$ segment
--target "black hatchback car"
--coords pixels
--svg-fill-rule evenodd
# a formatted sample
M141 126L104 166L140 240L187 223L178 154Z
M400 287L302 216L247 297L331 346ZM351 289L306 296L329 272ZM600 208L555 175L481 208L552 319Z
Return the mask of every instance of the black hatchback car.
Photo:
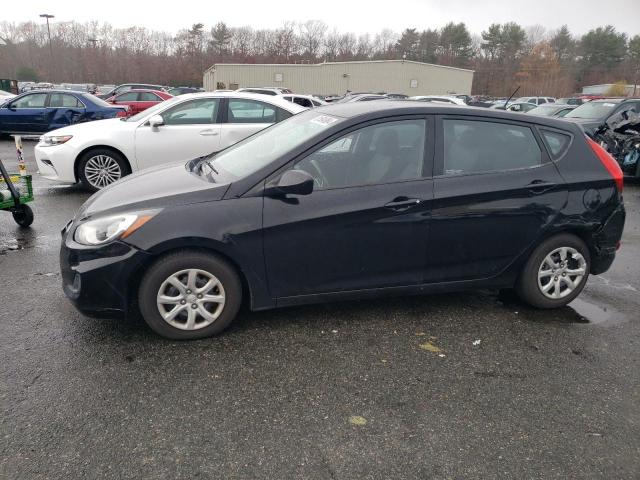
M151 328L163 336L176 339L200 338L220 332L234 319L243 301L253 310L333 300L446 291L483 287L514 288L525 301L539 308L561 307L576 298L590 275L606 271L614 260L623 230L622 174L617 163L573 122L465 107L382 100L331 105L300 113L212 156L131 175L92 196L62 231L61 268L65 293L83 313L106 316L138 309Z

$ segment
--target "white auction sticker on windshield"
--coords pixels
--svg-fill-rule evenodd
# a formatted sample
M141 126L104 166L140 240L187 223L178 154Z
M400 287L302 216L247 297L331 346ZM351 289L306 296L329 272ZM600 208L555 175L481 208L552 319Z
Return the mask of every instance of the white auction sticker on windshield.
M604 106L609 107L613 107L616 105L613 103L603 103Z
M325 126L329 125L339 120L338 119L338 118L330 116L331 115L320 115L309 121L313 123Z

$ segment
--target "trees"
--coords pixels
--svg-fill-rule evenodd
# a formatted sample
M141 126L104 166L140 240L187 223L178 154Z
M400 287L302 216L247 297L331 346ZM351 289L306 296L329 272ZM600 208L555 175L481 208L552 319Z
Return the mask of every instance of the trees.
M439 59L442 64L456 66L467 66L472 54L472 42L471 37L464 23L457 24L450 22L440 31L438 45Z
M613 26L609 25L594 29L582 36L580 43L584 64L589 67L597 66L610 69L621 63L625 56L627 38L626 34L617 32Z
M211 30L211 40L210 44L217 56L224 58L229 52L229 48L233 33L224 22L218 22Z
M505 96L520 85L522 94L566 95L586 84L607 83L622 79L640 82L640 34L631 38L609 26L597 27L576 40L566 25L548 34L542 26L523 27L513 22L489 25L480 35L471 35L464 23L451 22L441 28L407 28L399 34L387 28L374 34L341 32L315 19L304 23L284 22L279 28L254 30L250 27L230 27L221 21L210 27L198 22L173 34L148 30L143 27L117 28L107 23L56 22L51 25L55 67L47 81L120 83L130 81L169 84L200 84L204 70L213 63L226 61L254 63L339 61L375 59L402 59L464 67L475 69L473 92ZM12 23L0 21L0 36L8 44L0 47L0 70L6 76L32 79L49 70L51 59L45 25L36 22Z

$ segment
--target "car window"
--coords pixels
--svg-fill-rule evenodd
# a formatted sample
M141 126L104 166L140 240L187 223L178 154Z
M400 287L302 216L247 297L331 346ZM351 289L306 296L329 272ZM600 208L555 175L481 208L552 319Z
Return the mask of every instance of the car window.
M541 165L542 161L542 155L538 144L530 128L521 126L494 122L445 119L443 123L444 143L444 175L451 175L469 174L525 168Z
M563 117L567 115L573 109L569 108L565 108L557 112L556 115L558 117Z
M50 97L49 104L49 108L59 108L63 107L76 108L84 108L84 106L74 95L56 93L52 93Z
M137 101L139 95L135 92L129 92L120 95L115 98L115 101Z
M130 85L124 85L126 86L122 86L116 89L115 92L117 94L126 92L132 89L134 87Z
M293 100L293 102L304 107L311 107L313 106L310 100L300 97L294 97Z
M539 105L547 103L547 100L544 98L540 98L539 97L538 102Z
M44 108L46 100L47 94L45 93L38 93L34 94L30 94L20 98L14 101L9 105L14 108Z
M584 103L567 114L565 118L574 118L599 119L608 116L614 109L617 105L618 102L612 101L605 101L601 102L590 102Z
M560 133L554 131L542 130L542 135L554 159L559 158L564 152L568 146L570 142L571 138L569 135Z
M425 120L403 120L372 125L350 132L311 154L296 164L293 168L306 171L313 177L317 189L341 188L375 184L384 184L421 178L424 160L426 124Z
M181 125L204 124L210 124L216 122L219 99L215 98L206 98L187 101L170 108L161 113L164 120L165 125Z
M313 107L314 106L320 106L323 105L319 102L312 100Z
M138 95L138 101L161 101L162 99L155 94L150 92L139 92Z
M276 107L263 102L247 99L229 99L228 106L228 123L276 123Z

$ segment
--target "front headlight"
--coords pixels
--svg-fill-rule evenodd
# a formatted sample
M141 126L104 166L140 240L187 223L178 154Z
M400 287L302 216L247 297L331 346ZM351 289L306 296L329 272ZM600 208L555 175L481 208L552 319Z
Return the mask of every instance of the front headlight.
M74 136L70 135L55 136L51 135L44 135L40 137L40 142L42 146L51 146L60 145L70 140Z
M76 229L74 235L75 241L81 244L91 246L101 245L119 238L124 238L130 235L156 215L158 211L148 212L130 213L118 214L90 220L80 224Z

